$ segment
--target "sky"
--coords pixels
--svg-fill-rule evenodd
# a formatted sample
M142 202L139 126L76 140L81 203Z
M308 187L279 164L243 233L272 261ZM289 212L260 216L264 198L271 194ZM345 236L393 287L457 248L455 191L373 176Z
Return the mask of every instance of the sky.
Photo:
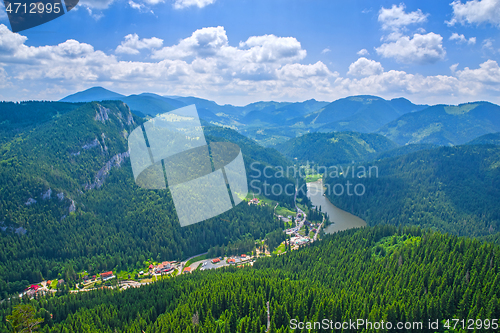
M244 105L258 101L301 101L312 99L330 101L353 95L374 95L389 99L403 97L420 104L455 104L482 100L500 104L500 0L415 1L309 0L80 0L77 7L53 21L18 33L12 33L2 1L0 9L0 100L58 100L70 94L96 86L100 86L125 95L149 92L162 95L193 96L210 99L220 104Z

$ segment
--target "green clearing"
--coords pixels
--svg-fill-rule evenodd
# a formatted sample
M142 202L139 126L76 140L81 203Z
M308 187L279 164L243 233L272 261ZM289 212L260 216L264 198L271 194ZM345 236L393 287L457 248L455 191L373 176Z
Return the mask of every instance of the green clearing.
M286 244L282 243L273 251L273 255L274 254L278 255L286 252L285 245Z
M296 217L296 212L293 211L285 207L279 206L279 204L275 211L276 214L280 215L285 217L290 216Z

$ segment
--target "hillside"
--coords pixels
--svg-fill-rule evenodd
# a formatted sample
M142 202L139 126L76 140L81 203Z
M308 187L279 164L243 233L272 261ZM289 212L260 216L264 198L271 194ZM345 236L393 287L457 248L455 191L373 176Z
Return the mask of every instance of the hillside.
M370 225L387 223L397 225L411 224L464 236L486 236L500 233L500 208L498 199L500 195L500 147L481 145L465 145L453 147L444 147L419 151L402 156L373 162L379 171L379 177L353 179L349 173L347 179L352 182L362 184L367 191L361 196L336 195L331 191L328 196L333 204L364 219ZM332 190L335 183L346 183L344 177L333 177L326 180Z
M429 143L439 145L458 145L463 144L480 136L486 134L500 131L500 106L486 102L476 102L456 106L438 105L430 107L418 112L406 114L382 127L377 133L381 134L401 145L409 143Z
M67 96L59 101L62 102L77 103L84 102L88 102L108 100L119 100L125 96L101 87L94 87L84 91L78 92L74 94Z
M432 144L408 144L385 152L383 152L376 157L376 159L382 159L401 156L406 155L413 152L430 149L436 148L439 146Z
M144 190L135 185L128 156L127 135L144 120L132 114L127 105L119 101L75 105L58 103L32 104L34 116L40 110L49 110L38 118L46 120L34 126L18 126L16 135L0 145L0 284L0 297L24 289L28 283L39 282L44 278L53 279L69 271L87 269L95 273L115 268L125 269L134 267L148 258L156 260L179 259L205 252L212 246L233 244L235 248L246 239L262 239L268 233L282 226L274 220L271 208L242 204L218 217L184 228L180 227L169 191ZM262 169L269 164L276 166L287 161L275 151L268 151L232 130L212 128L207 131L207 141L237 141L241 146L246 163L257 161ZM0 105L10 111L19 109L28 112L25 105L4 103ZM294 197L272 197L286 204L290 205ZM267 182L288 184L290 180L270 178ZM0 126L2 133L6 127L12 132L13 121Z
M494 133L486 134L470 141L466 144L473 145L500 145L500 132L496 133Z
M327 105L323 108L315 112L310 113L302 118L294 119L293 123L302 123L306 126L313 127L322 132L343 131L353 131L366 133L375 131L384 125L404 114L421 110L426 106L412 104L410 101L402 98L390 100L386 100L375 96L354 96L337 100Z
M283 154L291 159L297 158L298 161L304 162L308 161L323 166L329 166L338 164L364 161L373 158L382 152L388 151L397 147L397 145L381 135L350 132L337 132L335 133L311 133L292 139L282 144L277 145L276 148Z
M220 269L216 271L196 272L172 279L166 279L147 286L120 291L105 289L92 292L65 295L30 302L45 321L43 332L70 332L79 333L102 332L191 332L208 333L219 332L242 333L266 332L267 323L266 302L270 303L270 332L283 333L292 331L299 322L332 322L334 327L322 330L317 327L309 332L335 332L335 324L361 318L365 321L351 331L372 332L366 322L391 324L394 331L398 322L409 322L411 327L401 332L446 332L447 318L498 318L500 314L500 287L499 246L414 228L398 228L386 226L347 231L330 236L320 243L277 257L258 260L253 267ZM7 304L2 306L0 316L10 314L12 307ZM429 322L437 322L438 328L430 329ZM0 332L6 332L6 324L1 322ZM454 321L447 322L453 328ZM493 327L490 319L488 327Z

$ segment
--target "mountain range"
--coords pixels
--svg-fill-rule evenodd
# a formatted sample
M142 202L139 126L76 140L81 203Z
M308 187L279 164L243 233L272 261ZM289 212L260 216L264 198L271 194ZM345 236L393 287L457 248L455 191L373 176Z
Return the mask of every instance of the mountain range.
M388 123L376 132L381 134L401 145L412 143L428 143L440 145L460 145L485 134L492 133L500 131L500 106L486 102L475 102L473 103L461 104L457 106L439 105L429 107L421 111L403 115L397 119Z
M201 118L209 124L232 128L264 146L272 146L281 144L289 140L311 132L353 132L381 134L399 145L414 144L454 145L463 144L483 135L500 131L500 106L487 102L474 102L455 106L445 105L437 105L431 106L414 104L404 98L398 98L387 100L379 97L366 95L343 98L330 103L313 100L295 103L281 102L257 102L244 106L220 105L212 101L195 97L165 96L149 93L126 96L99 87L95 87L63 98L60 102L84 102L117 99L126 103L136 115L149 117L191 104L196 105Z

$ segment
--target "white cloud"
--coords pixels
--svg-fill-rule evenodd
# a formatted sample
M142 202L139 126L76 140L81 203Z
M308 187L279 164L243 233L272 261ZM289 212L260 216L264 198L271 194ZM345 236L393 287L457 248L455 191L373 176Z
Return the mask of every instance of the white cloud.
M488 38L484 40L482 44L482 48L485 49L492 51L494 51L493 45L494 39L490 38Z
M79 4L84 6L87 7L98 9L105 9L109 7L115 0L80 0L79 3Z
M258 64L275 63L288 63L304 59L306 55L306 51L301 48L301 44L294 37L278 37L273 35L253 36L249 38L244 42L240 42L238 47L233 47L228 44L228 38L226 32L222 26L198 29L189 37L182 40L177 44L153 52L152 59L183 59L200 57L204 58L211 57L222 60L219 66L228 66L232 64L245 68L254 67Z
M458 44L459 43L468 43L466 44L472 45L476 43L476 37L472 37L467 40L467 38L462 34L459 35L458 33L452 33L452 34L449 39L450 40L456 40Z
M115 51L116 53L135 54L139 54L141 49L157 49L163 47L163 40L155 37L149 38L139 39L139 36L136 34L130 34L125 37L125 41L122 41L121 45L118 46Z
M357 55L361 56L365 56L369 55L369 52L365 49L361 49L361 50L357 52Z
M453 10L453 17L450 21L446 22L448 25L452 26L458 23L463 24L474 24L478 25L484 23L489 23L500 27L500 0L474 0L463 3L459 0L457 0L451 3Z
M173 5L175 9L181 9L194 6L199 7L197 8L202 8L208 5L215 3L216 0L174 0L174 5ZM152 1L156 1L154 0L149 0Z
M482 63L478 69L470 69L467 67L461 71L457 71L456 75L461 81L466 82L479 84L491 88L495 89L496 91L500 91L500 68L497 62L492 60L487 60L486 62Z
M330 52L332 51L328 48L326 48L322 50L321 54L325 54Z
M131 0L129 0L128 3L130 7L140 11L146 10L145 9L146 6L143 4L137 3Z
M407 26L407 25L423 23L426 22L428 14L425 14L419 9L415 11L408 13L405 12L405 4L400 4L399 6L393 5L392 8L381 8L379 12L378 20L382 25L382 29L387 30L398 31Z
M124 93L134 93L146 91L172 95L187 95L213 99L219 102L241 105L259 100L303 100L313 98L324 100L331 100L355 94L373 94L388 98L404 96L419 103L430 103L434 100L440 103L453 103L480 99L500 103L500 70L497 62L493 60L484 61L478 68L465 68L461 70L457 66L452 66L450 75L438 75L426 76L393 70L385 71L378 62L361 58L349 67L349 75L343 78L320 61L313 64L303 63L306 53L295 38L269 35L251 37L237 46L231 46L223 27L204 28L196 31L190 36L169 47L169 51L158 58L147 61L120 61L117 56L95 49L92 45L71 40L59 44L34 47L26 45L27 37L12 32L4 25L0 25L0 65L1 98L18 100L37 99L58 99L76 91L99 85ZM132 49L145 40L133 35L122 44L130 40Z
M414 34L413 38L406 36L399 37L396 41L382 44L380 47L376 48L376 52L383 57L396 59L396 61L404 63L412 63L419 64L434 63L445 58L446 52L442 45L443 37L432 32L424 35L418 34Z
M347 75L351 76L360 77L364 77L373 75L377 75L383 73L384 69L380 63L373 60L370 60L364 57L361 57L355 62L350 65Z
M457 63L452 65L451 64L450 69L452 73L455 73L457 68L458 68L459 63Z

